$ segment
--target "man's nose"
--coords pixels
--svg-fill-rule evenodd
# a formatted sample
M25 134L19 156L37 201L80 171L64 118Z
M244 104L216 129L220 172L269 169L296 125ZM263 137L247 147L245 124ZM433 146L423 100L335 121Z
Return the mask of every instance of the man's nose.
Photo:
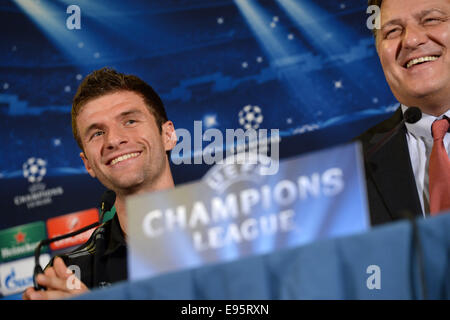
M417 25L408 25L405 29L404 35L402 40L403 46L404 48L409 49L415 49L426 43L428 38L425 30L421 27Z
M110 150L117 148L119 145L124 144L128 142L128 139L124 131L119 128L114 128L116 129L111 130L106 133L106 138L105 145L106 143L106 148Z

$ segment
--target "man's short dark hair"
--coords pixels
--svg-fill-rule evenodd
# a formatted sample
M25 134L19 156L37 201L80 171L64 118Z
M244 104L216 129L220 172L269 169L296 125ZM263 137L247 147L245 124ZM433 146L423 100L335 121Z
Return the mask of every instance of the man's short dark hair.
M105 95L115 93L121 91L129 91L134 92L142 97L152 115L155 117L158 128L162 133L162 126L168 119L163 103L158 95L151 86L136 76L123 74L111 68L105 67L94 71L85 78L80 85L73 99L71 115L72 119L72 129L74 137L82 151L84 151L81 139L77 128L76 119L84 106L90 101Z
M381 7L382 0L369 0L368 2L368 6L375 5Z

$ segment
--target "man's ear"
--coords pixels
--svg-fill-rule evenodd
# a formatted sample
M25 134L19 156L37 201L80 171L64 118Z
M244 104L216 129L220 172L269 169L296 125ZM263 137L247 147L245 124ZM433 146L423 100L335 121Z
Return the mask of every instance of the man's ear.
M177 143L177 138L175 129L172 121L166 121L162 126L162 137L165 148L165 151L169 151L173 149Z
M95 178L96 177L94 172L91 167L87 158L83 152L82 153L81 151L80 156L83 162L86 169L91 176L91 177Z

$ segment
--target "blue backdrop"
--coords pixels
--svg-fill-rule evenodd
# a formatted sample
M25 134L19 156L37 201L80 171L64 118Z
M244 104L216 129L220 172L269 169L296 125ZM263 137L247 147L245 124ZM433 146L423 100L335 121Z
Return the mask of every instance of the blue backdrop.
M204 129L217 128L223 132L228 128L243 128L239 115L245 106L259 106L261 113L259 128L280 129L282 158L347 141L390 114L395 109L395 101L384 79L373 44L371 32L366 28L366 0L319 1L307 0L153 0L149 1L89 0L0 0L0 137L2 144L0 162L0 207L2 211L0 230L17 225L40 220L96 206L104 187L87 174L79 157L79 150L72 136L70 120L71 100L83 77L95 69L110 66L122 72L136 74L153 86L163 99L169 116L177 128L193 129L195 120L202 121ZM206 165L171 165L177 184L200 178L207 169ZM79 12L78 29L74 27L76 11L67 10L70 5L77 5Z

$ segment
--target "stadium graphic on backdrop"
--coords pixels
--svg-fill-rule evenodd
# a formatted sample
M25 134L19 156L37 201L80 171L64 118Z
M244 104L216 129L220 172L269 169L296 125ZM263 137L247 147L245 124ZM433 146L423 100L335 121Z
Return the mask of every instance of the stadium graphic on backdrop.
M5 142L0 163L1 208L7 213L0 223L2 229L96 206L104 187L89 176L79 157L79 149L73 137L70 121L71 101L83 78L94 70L108 65L124 73L137 75L152 86L160 96L176 129L183 128L194 137L196 121L203 119L204 128L226 136L226 130L258 131L258 142L249 146L263 147L259 134L265 130L279 130L280 159L322 148L354 137L362 125L368 127L394 111L397 105L380 67L371 32L366 26L367 4L359 0L333 1L264 1L204 0L188 1L170 0L132 1L128 2L97 0L93 6L86 0L81 6L81 30L68 28L65 21L71 17L62 1L2 1L0 8L2 35L0 91L0 140ZM196 166L196 148L187 149L181 165L171 166L176 184L188 183L202 178L211 167L206 160ZM202 139L200 148L212 144L219 150L227 150L227 140L207 141ZM312 19L304 19L297 13L305 13Z

